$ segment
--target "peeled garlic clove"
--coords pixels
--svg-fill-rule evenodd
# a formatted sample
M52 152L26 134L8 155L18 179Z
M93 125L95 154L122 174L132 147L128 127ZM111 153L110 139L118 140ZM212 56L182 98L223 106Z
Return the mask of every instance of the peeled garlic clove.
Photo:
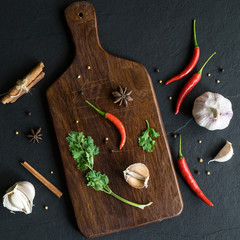
M10 210L11 211L18 211L23 212L26 214L30 214L32 211L33 201L35 194L35 189L33 185L29 182L25 181L21 181L23 182L18 182L8 189L6 193L3 197L3 206Z
M144 164L140 163L136 163L131 165L124 171L123 170L124 177L127 183L131 186L138 189L145 188L149 187L148 186L149 175L149 171L147 167Z
M234 153L233 150L232 145L228 140L224 146L215 157L214 159L209 161L208 164L211 162L215 161L218 162L225 162L231 159Z

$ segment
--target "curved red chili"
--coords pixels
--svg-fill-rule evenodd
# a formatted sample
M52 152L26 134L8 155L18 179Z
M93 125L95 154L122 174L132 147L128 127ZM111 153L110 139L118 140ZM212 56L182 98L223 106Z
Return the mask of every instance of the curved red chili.
M212 56L216 54L216 52L214 52L207 60L203 65L199 71L192 76L189 80L184 86L181 90L179 96L177 100L176 106L175 115L178 114L179 111L182 103L184 99L188 94L196 85L200 80L201 78L203 69L207 63L212 57Z
M212 202L207 198L201 190L197 183L193 177L189 169L185 159L182 154L181 151L181 135L179 135L179 145L178 162L177 160L178 166L183 177L190 187L201 200L210 206L214 206Z
M181 79L191 72L196 65L199 59L200 53L200 49L197 42L196 36L196 32L195 27L196 19L194 19L193 23L194 41L194 47L193 55L189 63L183 71L177 75L170 79L164 84L168 85L170 83Z
M126 141L126 133L125 128L121 121L116 117L113 115L109 113L104 112L95 107L95 106L88 101L86 99L86 103L88 104L98 112L98 113L106 118L112 122L117 128L121 136L121 141L119 147L120 151L124 145Z

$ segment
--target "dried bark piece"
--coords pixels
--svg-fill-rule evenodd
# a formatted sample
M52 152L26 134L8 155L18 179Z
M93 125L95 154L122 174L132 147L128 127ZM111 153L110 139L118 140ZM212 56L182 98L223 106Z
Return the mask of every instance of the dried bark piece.
M3 104L9 103L13 103L14 102L24 94L29 92L29 90L41 80L45 75L45 74L43 71L44 66L43 62L40 62L34 69L21 80L18 80L16 84L1 100Z

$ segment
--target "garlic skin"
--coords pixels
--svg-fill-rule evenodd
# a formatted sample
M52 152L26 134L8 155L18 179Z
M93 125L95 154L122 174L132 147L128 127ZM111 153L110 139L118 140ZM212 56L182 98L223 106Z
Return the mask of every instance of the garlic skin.
M21 181L16 183L6 191L6 193L3 197L3 206L10 210L11 211L18 211L26 213L24 214L29 214L32 212L33 200L35 196L35 189L33 185L30 182L26 181Z
M234 153L233 151L232 144L228 141L227 141L223 148L220 150L213 160L210 160L208 163L216 161L217 162L224 162L229 161L232 157Z
M124 171L123 170L124 177L127 183L131 186L137 189L146 188L148 187L149 173L149 171L145 164L140 163L136 163L131 165Z
M224 129L228 126L233 115L232 106L231 101L226 98L221 95L221 94L209 92L205 92L204 94L195 99L192 114L197 124L211 131Z

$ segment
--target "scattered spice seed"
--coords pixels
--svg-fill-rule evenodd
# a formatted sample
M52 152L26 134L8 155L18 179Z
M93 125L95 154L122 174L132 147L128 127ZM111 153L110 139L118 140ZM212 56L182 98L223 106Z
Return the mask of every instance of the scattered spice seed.
M162 80L159 80L160 85L162 82Z
M201 172L197 170L193 171L195 172L195 174L199 175L200 173Z
M81 75L78 75L77 78L80 79L81 77Z
M109 150L111 154L112 153L115 151L112 149Z
M19 132L17 131L14 132L16 133L14 134L19 135Z
M31 112L27 112L27 115L30 116L33 114Z
M203 159L201 158L199 158L199 162L203 162Z
M55 172L51 171L49 172L52 174Z
M177 134L173 134L173 137L176 139L178 135Z
M160 72L159 68L155 68L154 71L158 73Z
M201 144L203 142L200 140L198 140L198 143Z
M36 132L36 134L32 128L31 130L31 134L28 134L27 137L30 138L30 142L36 143L35 142L39 143L39 140L43 140L42 139L43 134L39 133L41 132L41 128L39 128Z
M219 85L220 81L220 80L216 80L216 81Z
M208 73L207 76L210 77L211 75L212 74Z
M209 175L211 174L210 171L206 171L206 174Z
M75 123L78 124L79 122L79 120L76 120Z
M91 66L87 66L87 69L90 70L91 68Z
M172 100L172 98L173 97L169 96L169 100Z
M44 206L45 210L48 210L48 206Z
M108 141L109 139L110 138L106 137L105 140Z
M85 94L83 93L85 92L81 91L78 93L82 96Z
M221 72L224 72L224 68L219 68L220 73Z

